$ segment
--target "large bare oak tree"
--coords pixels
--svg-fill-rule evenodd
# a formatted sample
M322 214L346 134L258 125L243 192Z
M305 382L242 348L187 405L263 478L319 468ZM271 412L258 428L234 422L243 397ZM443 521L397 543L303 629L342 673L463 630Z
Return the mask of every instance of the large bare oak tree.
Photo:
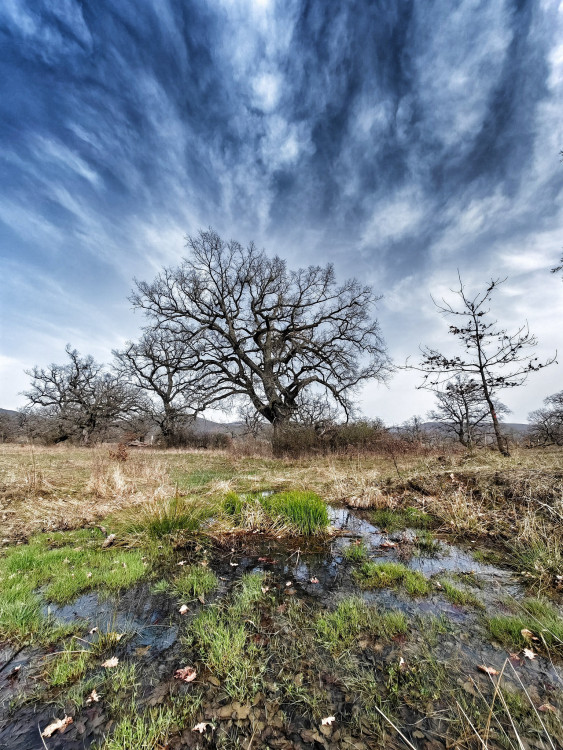
M154 330L165 331L196 354L205 382L207 405L233 400L249 400L258 413L274 426L274 434L294 416L303 392L326 392L347 416L351 409L351 395L362 384L371 379L383 380L390 367L379 326L373 315L377 299L370 288L353 279L338 285L332 265L290 271L280 257L269 257L252 243L244 249L237 241L225 241L212 229L186 239L190 254L178 267L164 269L152 283L139 282L131 301L150 317Z

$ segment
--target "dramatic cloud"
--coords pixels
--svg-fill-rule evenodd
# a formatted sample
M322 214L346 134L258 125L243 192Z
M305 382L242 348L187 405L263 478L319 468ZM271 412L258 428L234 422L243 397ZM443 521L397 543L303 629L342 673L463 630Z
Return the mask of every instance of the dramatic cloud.
M20 369L62 358L66 342L101 359L138 331L141 320L130 311L127 298L134 276L150 279L162 264L175 263L183 253L184 235L207 225L244 242L252 239L296 265L333 261L340 276L359 275L385 295L378 313L393 356L401 362L422 343L447 347L447 328L429 298L448 293L459 273L476 291L492 276L509 276L496 299L496 315L510 325L528 319L546 354L557 348L563 309L563 284L547 272L560 256L563 243L563 168L557 155L563 146L563 6L554 1L397 0L393 3L353 0L337 3L301 0L156 0L152 3L63 0L57 3L5 0L0 9L0 164L0 236L3 278L0 406L20 405L17 393L27 385ZM415 389L417 378L403 372L385 389L365 388L363 409L395 422L429 409L431 398ZM547 370L508 401L518 421L561 385L561 365Z

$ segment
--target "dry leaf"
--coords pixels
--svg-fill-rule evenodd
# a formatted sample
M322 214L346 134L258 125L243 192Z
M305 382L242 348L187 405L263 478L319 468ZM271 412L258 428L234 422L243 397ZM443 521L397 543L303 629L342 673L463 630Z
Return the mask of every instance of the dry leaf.
M523 628L520 632L523 637L528 640L532 640L534 637L534 635L532 631L526 628Z
M531 660L534 660L536 656L535 651L534 653L532 649L524 648L523 651L525 657Z
M322 719L321 722L322 725L332 725L332 723L336 720L334 716L329 716L327 717Z
M260 588L263 594L267 593L268 590L269 592L269 588L268 586L264 586Z
M384 540L380 545L381 548L393 548L397 546L397 543L388 540Z
M180 607L179 612L182 615L188 614L187 613L189 610L188 606L185 604L184 604Z
M116 657L112 657L107 660L100 665L105 668L112 668L117 666L120 660Z
M114 540L115 540L116 536L113 532L105 539L102 545L103 548L106 548L113 544Z
M318 584L319 582L318 578L314 577L313 576L310 580L311 583L314 584Z
M95 689L94 688L86 700L86 704L88 705L94 702L99 702L100 698L100 697Z
M69 725L73 723L73 718L65 715L63 719L53 721L52 723L48 725L40 736L50 738L55 732L59 731L62 732Z
M552 705L548 703L546 703L539 706L538 710L544 712L549 712L556 713L556 708Z
M188 683L194 681L197 675L197 671L193 667L188 666L176 670L174 677Z
M202 735L206 730L207 726L211 726L213 725L209 722L201 722L197 724L197 725L193 727L192 731L197 731L201 733Z
M476 668L481 671L492 676L500 674L497 670L491 667L488 667L484 665L480 665Z
M205 604L205 600L204 595L200 595L199 597L198 595L198 600L199 600L201 604Z

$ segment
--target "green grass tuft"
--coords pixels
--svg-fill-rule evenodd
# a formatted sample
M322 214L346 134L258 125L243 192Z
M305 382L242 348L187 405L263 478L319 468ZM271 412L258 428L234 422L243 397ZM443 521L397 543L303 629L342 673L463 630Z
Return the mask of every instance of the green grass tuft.
M317 619L316 629L317 635L323 646L333 653L338 653L351 647L361 634L389 639L397 635L406 633L408 629L408 624L404 613L392 610L382 613L369 606L360 597L351 597L341 601L335 610L322 615Z
M372 521L377 526L391 532L408 528L425 529L434 528L437 524L436 518L415 507L410 506L406 508L393 510L388 508L377 509L372 512Z
M208 568L204 566L196 564L184 567L181 574L174 579L173 584L174 589L180 598L197 598L205 595L216 589L218 584L217 576Z
M366 561L354 573L354 577L363 588L381 588L396 585L402 585L411 596L419 596L428 594L431 589L431 584L421 572L411 570L401 563L389 562L378 562Z
M361 544L357 544L351 543L344 551L344 558L349 561L358 563L363 561L367 559L368 553L368 549L362 539Z

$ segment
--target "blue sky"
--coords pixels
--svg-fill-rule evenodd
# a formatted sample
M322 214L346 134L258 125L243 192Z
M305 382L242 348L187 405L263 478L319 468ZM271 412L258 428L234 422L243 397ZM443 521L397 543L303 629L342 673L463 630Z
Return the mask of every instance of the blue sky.
M3 0L0 9L0 245L3 286L1 298L0 406L13 409L24 402L17 394L28 385L22 369L63 359L66 342L104 362L126 339L136 336L142 321L126 301L135 277L150 280L163 264L173 264L183 256L184 236L210 225L228 237L256 243L287 258L291 265L333 262L340 277L359 275L383 295L378 316L392 356L400 363L422 343L450 347L446 324L435 311L429 294L439 297L455 284L458 267L469 288L480 289L491 276L509 277L494 301L498 318L510 326L528 319L545 356L562 347L563 283L548 271L561 255L563 243L563 42L563 3L514 1L220 0L91 0ZM416 389L417 375L402 372L386 387L368 386L360 402L365 413L397 423L432 406L432 397ZM518 421L563 385L562 364L548 369L505 399Z

